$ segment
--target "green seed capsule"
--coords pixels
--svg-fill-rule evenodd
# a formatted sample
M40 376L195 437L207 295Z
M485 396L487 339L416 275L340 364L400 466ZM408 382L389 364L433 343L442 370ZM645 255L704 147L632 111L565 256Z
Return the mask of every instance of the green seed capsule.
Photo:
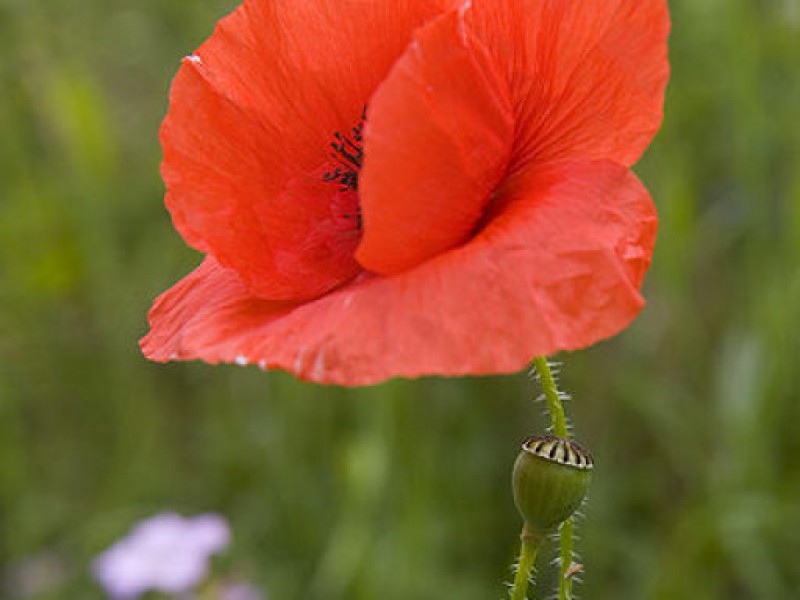
M532 532L545 533L553 530L574 513L580 505L586 493L594 463L591 454L574 441L554 436L535 436L524 440L522 449L515 462L513 472L513 489L515 503L526 524L526 528Z

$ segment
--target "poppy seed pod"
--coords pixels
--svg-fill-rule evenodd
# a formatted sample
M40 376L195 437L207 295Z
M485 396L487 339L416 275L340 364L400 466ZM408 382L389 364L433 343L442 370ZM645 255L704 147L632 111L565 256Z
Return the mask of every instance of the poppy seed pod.
M522 449L515 462L513 472L513 485L514 501L529 531L543 533L551 531L573 514L584 498L594 465L592 454L573 441L555 436L534 436L526 439L522 445Z

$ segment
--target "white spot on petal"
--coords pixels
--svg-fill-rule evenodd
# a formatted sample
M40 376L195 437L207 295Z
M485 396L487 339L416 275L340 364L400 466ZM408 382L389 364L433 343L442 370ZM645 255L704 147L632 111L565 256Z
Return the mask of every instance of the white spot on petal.
M202 64L202 60L200 56L195 54L193 54L186 57L190 62L197 64Z
M304 365L305 359L306 349L301 349L298 353L294 365L294 370L297 374L301 373Z
M247 358L243 355L238 355L235 359L235 364L239 365L240 366L246 366L249 362Z
M465 17L467 11L471 9L472 5L471 0L467 0L464 4L462 4L458 11L458 31L462 41L465 45L469 45L469 40L467 30L466 32Z
M317 355L314 361L313 371L312 376L315 379L320 379L325 369L325 350L320 350Z

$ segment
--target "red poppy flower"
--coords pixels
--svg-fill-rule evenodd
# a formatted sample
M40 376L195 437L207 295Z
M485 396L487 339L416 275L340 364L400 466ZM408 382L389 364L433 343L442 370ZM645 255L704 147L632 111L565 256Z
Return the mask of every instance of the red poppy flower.
M200 267L159 298L150 312L151 332L141 341L145 355L154 360L186 359L246 363L287 370L306 380L350 385L369 384L394 376L475 374L518 371L534 356L584 347L624 329L644 304L639 289L653 249L657 219L649 195L628 167L638 159L659 126L668 71L666 45L669 21L665 0L374 0L249 0L220 22L211 38L183 63L173 84L170 107L161 132L166 201L176 228L189 244L207 255Z

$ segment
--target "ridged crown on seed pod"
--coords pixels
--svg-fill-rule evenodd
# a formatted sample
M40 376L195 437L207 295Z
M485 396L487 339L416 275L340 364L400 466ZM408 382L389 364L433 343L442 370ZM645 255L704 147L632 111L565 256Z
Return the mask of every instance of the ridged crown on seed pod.
M513 489L515 503L529 531L544 533L551 531L572 515L580 505L585 495L594 465L591 453L574 441L554 436L534 436L526 439L522 445L522 449L515 462L513 472Z

